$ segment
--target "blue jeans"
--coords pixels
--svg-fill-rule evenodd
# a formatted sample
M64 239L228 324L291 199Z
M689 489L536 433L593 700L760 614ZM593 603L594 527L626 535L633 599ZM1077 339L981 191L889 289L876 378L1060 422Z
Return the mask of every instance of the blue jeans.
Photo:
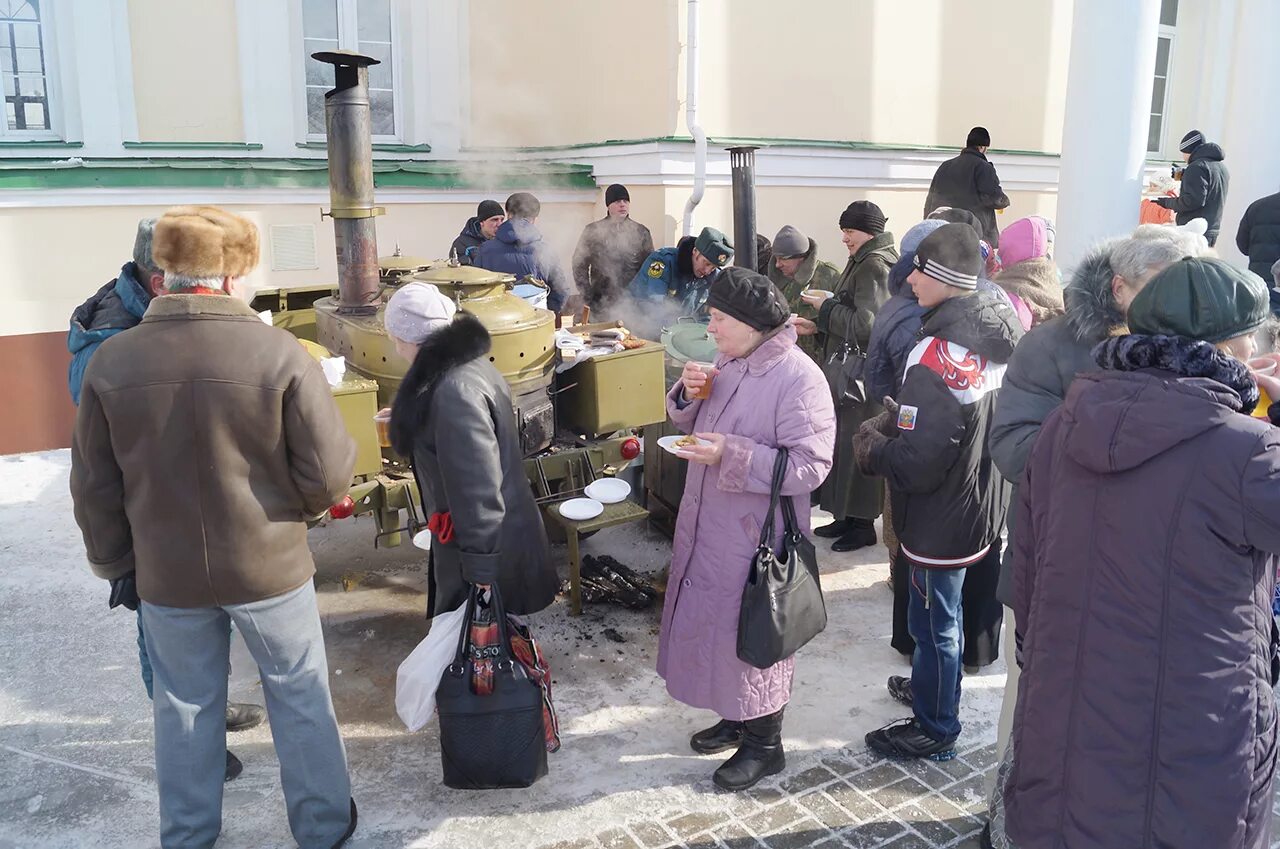
M962 730L958 715L962 674L962 592L966 569L930 569L911 564L908 617L910 633L916 644L913 657L912 682L914 715L927 734L938 740L954 740Z
M140 672L149 700L154 698L154 687L153 683L154 677L151 663L147 650L142 612L140 607L137 613L137 641L139 656ZM235 630L233 625L231 630Z
M162 847L212 847L220 834L225 760L227 686L230 625L234 621L259 668L292 834L301 848L332 847L349 827L351 789L345 754L330 696L327 661L313 584L309 581L297 589L263 601L209 608L177 608L141 603L147 647L153 671L156 774L160 798L161 841Z

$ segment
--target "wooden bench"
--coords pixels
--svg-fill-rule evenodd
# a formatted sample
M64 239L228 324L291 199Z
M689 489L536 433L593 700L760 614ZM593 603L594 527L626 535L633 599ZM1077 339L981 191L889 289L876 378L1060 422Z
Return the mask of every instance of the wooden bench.
M561 527L565 532L568 544L570 575L570 613L574 616L580 615L582 607L581 576L580 534L592 532L606 528L647 519L650 511L628 499L621 502L604 505L604 511L597 517L586 520L570 520L559 513L559 503L547 505L544 512L547 520Z

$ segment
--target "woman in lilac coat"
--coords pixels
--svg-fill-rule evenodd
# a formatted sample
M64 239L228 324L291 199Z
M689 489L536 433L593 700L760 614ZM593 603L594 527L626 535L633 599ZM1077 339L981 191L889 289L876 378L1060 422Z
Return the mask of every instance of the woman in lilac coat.
M681 450L690 462L676 530L656 666L674 699L716 712L722 721L692 736L691 747L702 755L737 748L737 752L715 771L714 782L722 788L740 791L785 768L781 731L783 709L790 698L794 657L762 670L739 660L736 653L739 606L748 571L768 512L772 474L779 447L790 451L781 493L793 499L803 531L809 528L809 494L821 484L831 469L836 426L831 394L822 371L799 348L784 297L767 279L746 269L731 268L719 273L706 302L712 316L708 331L719 349L708 400L693 399L709 377L690 363L667 397L671 422L706 443ZM780 508L775 519L775 547L780 543L783 525Z

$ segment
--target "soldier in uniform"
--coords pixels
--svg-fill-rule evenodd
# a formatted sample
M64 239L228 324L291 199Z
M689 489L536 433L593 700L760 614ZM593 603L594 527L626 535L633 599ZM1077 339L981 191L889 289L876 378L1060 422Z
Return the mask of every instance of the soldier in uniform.
M697 237L683 237L676 246L659 249L649 255L629 285L629 293L638 301L671 299L686 305L690 315L700 309L715 275L732 260L734 249L729 239L720 231L706 226Z

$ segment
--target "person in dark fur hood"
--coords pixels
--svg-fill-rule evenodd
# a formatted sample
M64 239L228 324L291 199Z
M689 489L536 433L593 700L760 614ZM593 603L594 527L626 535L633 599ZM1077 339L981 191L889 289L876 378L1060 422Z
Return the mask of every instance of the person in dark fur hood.
M498 584L506 611L525 615L545 609L554 599L558 585L543 522L524 471L519 433L508 385L488 358L492 340L483 325L472 315L457 311L454 302L429 283L411 283L400 288L387 304L384 322L399 354L411 363L392 406L390 429L392 445L400 455L411 459L432 533L428 605L431 616L455 609L465 601L470 585Z
M1212 257L1177 260L1149 282L1127 307L1130 335L1105 340L1092 349L1097 371L1077 377L1061 407L1046 419L1028 459L1017 507L1013 585L1024 666L1011 743L1012 766L1003 777L1004 819L992 824L988 843L1016 849L1151 847L1170 849L1266 849L1271 846L1272 791L1278 752L1274 661L1277 638L1270 608L1280 542L1280 404L1265 410L1270 422L1249 415L1260 400L1258 386L1246 363L1253 353L1252 335L1269 315L1267 288L1258 276Z

